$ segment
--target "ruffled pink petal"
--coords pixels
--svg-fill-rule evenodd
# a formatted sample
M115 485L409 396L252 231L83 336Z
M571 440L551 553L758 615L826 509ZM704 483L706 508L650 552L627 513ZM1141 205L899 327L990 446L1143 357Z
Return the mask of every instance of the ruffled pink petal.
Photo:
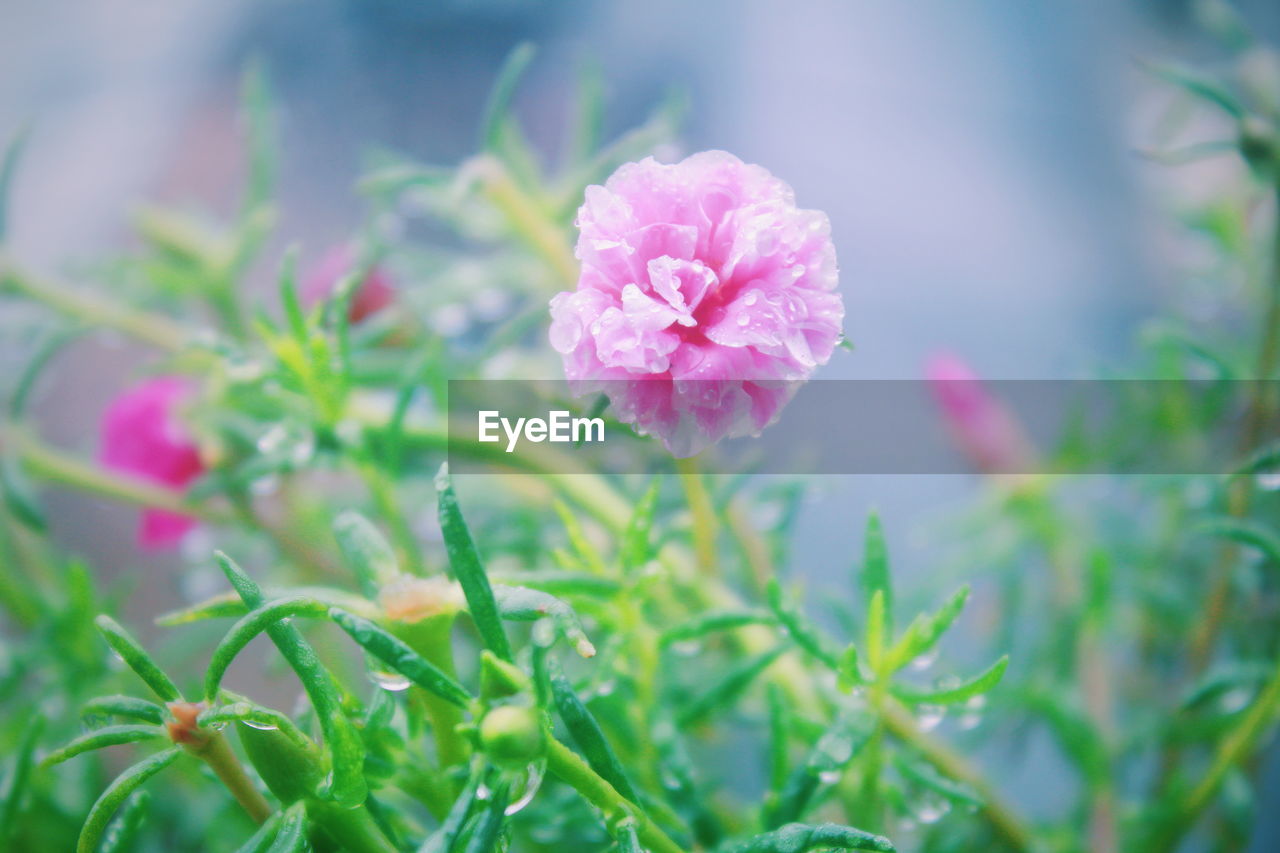
M603 186L588 187L576 220L580 233L575 253L583 264L576 291L557 295L551 302L551 344L564 358L566 376L580 389L607 390L616 415L642 432L655 435L676 455L691 455L721 438L756 433L775 419L800 382L829 359L840 337L844 312L829 224L823 212L796 208L792 189L759 166L745 164L727 152L709 150L668 166L650 158L620 167Z

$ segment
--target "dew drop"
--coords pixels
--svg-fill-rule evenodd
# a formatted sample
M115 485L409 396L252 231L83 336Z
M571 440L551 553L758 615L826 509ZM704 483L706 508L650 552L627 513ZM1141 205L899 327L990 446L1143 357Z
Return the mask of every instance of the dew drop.
M523 773L523 783L520 792L504 810L504 814L509 816L517 813L526 807L533 799L539 789L545 774L546 762L542 761L529 765Z
M1275 491L1280 490L1280 469L1259 472L1255 477L1255 481L1258 488L1267 491Z
M938 650L934 648L917 657L910 662L909 667L915 671L922 671L926 670L936 662L938 655Z
M759 294L755 290L745 295L743 302L745 306L752 306L757 303Z
M1248 687L1237 687L1223 693L1218 700L1219 711L1224 714L1231 714L1241 711L1248 705L1253 693Z
M963 707L963 712L956 722L957 727L961 730L971 730L975 728L981 723L986 704L986 696L975 696L967 701Z
M254 729L262 731L272 731L279 730L277 726L269 723L247 719L241 721L247 726Z
M944 717L946 712L944 706L932 705L921 705L916 708L917 720L917 724L920 730L927 733L937 727Z
M370 672L370 677L373 682L385 690L392 692L401 692L409 688L411 684L410 679L397 672L375 670Z
M836 769L822 770L818 775L819 782L825 785L835 785L840 781L842 774L840 770Z
M918 802L913 810L916 818L921 824L934 824L950 811L950 803L943 798L935 796L925 796Z
M750 317L747 314L743 313L738 315L737 319L737 323L740 327L744 327L748 325L750 321Z
M676 642L671 644L670 649L674 654L687 657L696 655L701 651L702 647L701 643L696 640L688 640Z

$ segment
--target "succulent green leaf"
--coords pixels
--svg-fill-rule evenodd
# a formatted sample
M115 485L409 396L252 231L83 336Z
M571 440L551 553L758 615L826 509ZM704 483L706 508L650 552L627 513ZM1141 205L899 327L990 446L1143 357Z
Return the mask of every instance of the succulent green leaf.
M465 848L465 853L493 853L498 847L505 821L505 810L509 802L510 791L506 784L498 784L492 792Z
M712 611L663 631L659 636L659 645L665 647L675 644L697 640L709 634L736 629L750 625L773 624L775 620L774 616L767 612L755 610L735 610L731 611Z
M1280 536L1273 530L1259 523L1244 519L1224 517L1208 520L1196 526L1195 530L1201 533L1230 540L1258 550L1273 564L1280 566Z
M574 741L593 770L608 782L620 795L633 802L639 802L636 791L629 779L622 764L604 734L598 722L573 689L570 683L555 661L549 661L549 672L554 701L560 716Z
M775 577L768 581L767 594L769 606L790 637L801 649L832 670L839 670L839 653L834 649L831 641L816 626L811 624L803 615L784 601L781 585Z
M107 615L103 614L96 618L95 623L109 645L161 700L167 702L178 701L182 698L180 692L174 683L130 633Z
M517 84L536 54L536 48L530 42L523 42L515 47L508 55L503 64L485 108L481 132L481 147L490 151L497 151L501 142L502 127L508 116L511 103Z
M883 599L883 619L881 643L887 643L892 629L893 594L886 542L881 522L877 513L872 511L868 517L864 537L864 557L859 577L859 584L866 601L870 604L878 591Z
M353 806L363 802L367 794L367 784L363 775L364 747L358 733L345 715L338 690L329 672L323 667L313 649L293 626L277 620L264 618L266 632L298 676L311 701L324 735L326 748L330 754L332 767L332 785L327 794L340 805ZM259 587L236 563L223 553L217 552L215 557L229 581L250 608L263 608L263 596ZM216 678L206 676L206 695L212 700L216 698L220 672ZM329 607L325 606L317 614L311 606L315 599L308 599L308 605L304 609L307 615L326 615ZM249 633L244 624L254 616L252 611L238 623L241 634ZM225 660L221 661L223 671L231 659L224 654ZM238 636L237 627L233 627L227 637Z
M213 726L230 722L240 722L260 730L278 730L300 746L307 747L313 746L312 740L300 730L290 717L276 710L262 706L244 699L238 698L233 703L203 710L198 717L198 724L202 727Z
M151 796L146 790L136 790L125 802L115 817L110 822L102 837L98 853L125 853L134 849L134 842L147 817L147 808L150 802Z
M972 678L962 682L955 687L930 691L920 691L899 685L893 685L893 691L900 699L915 704L952 704L965 701L990 690L999 682L1008 666L1008 654L1000 658L983 672Z
M576 556L581 560L583 564L595 574L603 574L607 569L603 558L596 547L590 541L573 511L563 501L557 500L552 503L565 528L570 543Z
M400 572L394 549L372 522L358 512L347 510L336 516L333 527L333 532L347 564L356 575L361 591L367 598L374 599L381 588L394 580Z
M890 653L889 670L895 671L921 655L928 653L951 626L962 611L970 593L970 587L966 584L955 593L933 614L920 614L914 619Z
M564 637L581 657L588 658L595 656L596 649L587 636L578 615L567 603L545 592L524 587L498 585L491 588L502 618L514 621L535 621L541 618L550 618Z
M717 711L728 709L767 668L789 648L785 644L754 656L731 668L728 673L703 693L690 701L679 713L678 721L682 728L698 724Z
M279 625L282 620L292 617L322 617L329 613L329 604L308 597L300 596L291 596L272 601L253 609L235 623L215 649L211 657L205 680L205 698L207 702L215 702L222 679L228 667L245 647L260 634Z
M265 853L272 843L283 819L283 813L275 812L237 849L235 853Z
M76 738L66 745L50 753L42 762L43 767L55 765L85 752L117 745L167 737L165 730L161 727L153 725L116 725L94 730Z
M372 622L337 608L328 611L329 618L350 635L361 647L420 687L460 707L467 708L472 700L471 695L456 681L416 652L401 640Z
M289 808L284 814L278 829L271 844L267 849L267 853L300 853L308 848L307 837L307 817L305 806L301 803L297 803Z
M850 827L830 823L815 825L791 823L773 831L761 834L728 849L725 853L805 853L816 850L867 850L888 853L896 849L887 838Z
M416 853L450 853L463 829L475 803L478 784L478 778L467 785L455 800L440 827L428 837L420 847Z
M436 476L436 485L440 523L451 567L462 588L474 623L486 647L505 660L512 660L512 654L489 580L472 536L459 508L446 463Z
M620 545L619 558L623 569L627 572L635 571L653 559L654 553L650 540L659 491L659 483L656 479L649 487L637 503L632 515L623 533Z
M96 698L88 701L82 709L82 719L90 720L102 717L115 716L138 720L160 726L165 719L164 709L155 703L129 696L116 695Z
M839 689L845 692L849 692L855 687L868 683L868 679L861 670L856 644L849 644L841 655L838 664L837 672Z
M1191 71L1174 65L1161 63L1143 63L1146 70L1154 76L1174 86L1203 101L1214 104L1234 118L1239 119L1244 117L1245 111L1241 104L1217 82L1205 78Z
M4 842L16 823L16 817L26 794L34 761L34 757L37 741L44 724L44 717L38 716L28 722L14 751L13 765L8 774L0 794L0 842Z
M36 532L44 532L48 526L44 511L31 486L19 461L11 456L0 456L0 494L13 517Z
M150 778L173 763L182 753L181 747L172 747L153 755L133 765L120 774L107 788L93 805L82 828L77 844L77 853L94 853L106 831L111 818L129 796Z

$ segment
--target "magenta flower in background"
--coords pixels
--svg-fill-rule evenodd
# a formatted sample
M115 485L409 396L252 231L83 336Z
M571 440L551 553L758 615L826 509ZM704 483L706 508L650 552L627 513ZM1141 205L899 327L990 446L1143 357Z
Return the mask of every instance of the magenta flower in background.
M355 248L347 243L332 248L314 265L308 270L302 285L301 298L304 305L310 307L332 296L342 279L354 269L358 261ZM394 298L394 289L390 276L382 267L374 265L353 292L348 312L349 323L356 324L390 305Z
M931 357L926 366L925 373L949 429L957 442L979 471L989 474L1025 474L1032 470L1035 454L1017 419L1001 401L991 394L967 363L951 353L938 353Z
M150 379L121 394L109 405L102 419L100 461L107 468L175 490L183 490L205 470L194 441L179 416L180 407L193 391L192 382L182 377L162 376ZM142 515L138 533L139 544L149 549L174 547L197 522L191 517L159 509L145 509Z
M578 393L606 392L617 417L643 433L656 435L675 456L691 456L719 439L757 433L775 419L800 382L829 359L840 337L844 312L828 219L823 212L796 208L792 189L760 166L746 164L727 152L709 150L668 166L649 158L622 166L601 186L589 186L576 220L580 233L575 252L582 265L576 291L560 293L551 300L551 345L563 355L566 374Z

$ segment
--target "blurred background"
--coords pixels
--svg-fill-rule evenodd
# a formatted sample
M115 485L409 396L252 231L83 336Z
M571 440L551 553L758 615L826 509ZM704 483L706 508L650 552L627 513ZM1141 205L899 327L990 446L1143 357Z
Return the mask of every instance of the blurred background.
M34 268L74 272L128 243L131 216L143 199L225 212L235 207L243 159L237 111L239 78L247 60L262 60L277 98L283 147L279 241L301 243L305 255L347 238L365 214L351 188L372 146L403 152L421 161L453 163L473 152L482 108L501 61L517 42L533 41L540 52L517 97L517 109L541 151L557 152L579 70L595 65L606 86L609 135L633 126L673 86L686 91L691 105L682 137L685 151L723 147L791 182L802 206L827 210L833 226L854 354L840 354L820 375L829 378L915 378L935 350L954 350L991 378L1086 377L1130 358L1137 322L1178 296L1177 279L1195 245L1172 239L1169 212L1242 179L1242 165L1227 157L1173 170L1139 157L1174 96L1139 69L1140 57L1213 63L1216 48L1200 34L1188 2L839 2L500 0L259 0L51 0L39 4L8 0L0 9L0 140L29 126L31 136L12 202L11 248ZM962 477L825 477L797 532L796 562L818 587L846 574L867 507L879 506L907 583L928 585L933 567L926 541L938 517L976 489ZM146 355L123 344L86 340L43 390L40 430L54 442L92 455L99 412ZM133 545L134 510L68 494L50 505L61 539L111 577L129 568L157 581L132 602L138 622L183 595L165 571L177 558L139 555ZM1002 756L1009 787L1033 815L1058 796L1042 772L1052 753L1032 743L1018 757ZM1280 31L1280 3L1250 0L1237 4L1253 30L1273 40ZM1280 828L1264 808L1257 851L1274 849ZM1280 769L1273 760L1264 801L1280 801ZM13 341L0 343L0 359L18 359Z

